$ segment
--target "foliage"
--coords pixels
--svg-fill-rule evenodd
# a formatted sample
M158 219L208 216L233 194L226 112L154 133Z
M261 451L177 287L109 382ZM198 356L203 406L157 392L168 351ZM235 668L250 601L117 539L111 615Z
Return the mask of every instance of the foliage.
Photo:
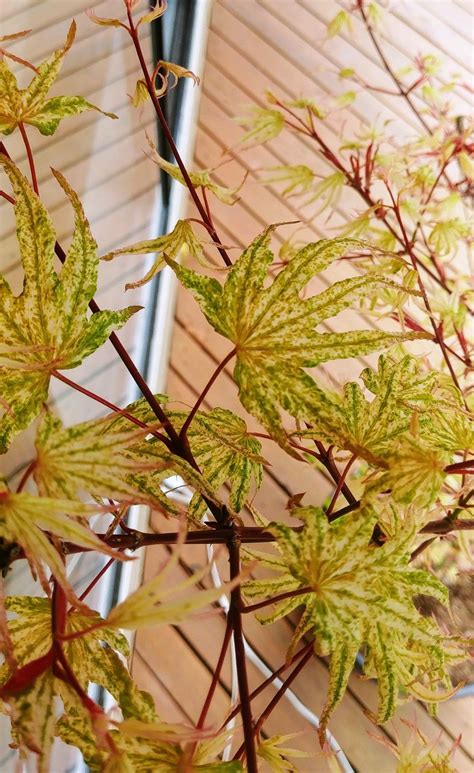
M13 206L25 282L18 296L0 276L0 452L9 454L16 435L35 425L35 456L25 462L19 482L0 480L0 559L4 577L15 561L27 561L40 595L7 595L0 587L0 709L11 718L12 738L23 760L34 754L40 773L48 771L56 737L80 750L91 771L185 771L294 770L307 752L286 745L300 734L267 735L266 719L313 654L329 658L329 686L320 714L319 740L330 765L338 767L337 756L328 750L327 725L344 696L358 657L366 677L377 679L379 702L371 720L381 725L394 716L398 705L417 698L432 707L454 694L449 667L466 657L469 641L419 613L418 596L429 596L449 608L449 591L430 565L428 545L442 535L458 540L465 555L470 552L474 436L472 420L472 295L465 266L472 234L468 211L474 180L470 127L456 118L449 100L457 81L439 82L439 62L430 55L418 56L403 73L393 71L376 38L384 14L377 3L358 0L351 12L341 9L329 23L324 44L352 33L352 13L358 14L395 90L365 82L365 75L347 66L338 73L343 90L329 98L284 98L267 91L268 106L254 106L243 119L242 146L271 142L276 146L282 132L293 131L315 150L315 164L282 163L262 171L261 182L319 212L335 213L349 189L361 202L335 237L300 243L290 237L274 256L275 224L266 226L233 262L217 232L207 197L211 192L220 204L235 205L245 180L235 189L221 184L219 168L188 171L175 147L159 100L184 77L198 84L200 79L183 65L161 60L150 73L144 64L139 34L144 25L161 21L166 0L135 20L136 0L125 0L125 19L87 16L99 26L120 28L130 37L142 66L131 103L156 112L176 163L160 155L148 137L150 161L191 193L198 216L177 222L171 232L110 251L101 258L106 262L123 255L156 254L151 270L125 288L140 287L168 265L196 300L210 327L229 342L229 350L192 407L173 406L173 396L153 395L115 334L139 308L101 312L96 303L99 252L77 195L59 171L51 171L71 203L75 218L71 244L65 255L38 190L35 161L24 125L51 136L64 118L97 108L79 96L47 97L76 34L73 21L64 46L38 66L0 48L0 131L7 136L17 129L27 152L31 184L1 145L0 162L12 189L2 206ZM169 724L129 674L129 646L121 631L175 625L199 615L219 614L228 609L226 630L218 665L199 719L192 725ZM278 675L293 667L258 719L248 691L243 620L254 611L264 626L284 618L290 626L297 610L299 617ZM321 503L313 491L292 496L286 512L260 513L252 501L268 471L273 440L294 464L322 468L334 485L331 498ZM420 126L420 134L398 141L388 126L365 127L330 146L324 123L346 127L343 110L371 88L408 103ZM75 368L109 339L142 393L134 403L121 408L66 379L60 371ZM165 544L170 550L156 574L100 616L86 598L110 566L151 544ZM242 726L209 727L207 716L231 638L234 648ZM101 418L66 426L48 404L51 378L59 378L113 411ZM401 771L452 771L452 754L439 754L416 728L410 740L391 745ZM187 560L183 544L223 545L230 561L230 580L222 586L211 563L182 577ZM211 386L234 359L233 378L250 423L229 410L204 404ZM108 561L80 596L72 586L70 553L94 551ZM164 514L176 530L168 533L135 531L127 525L127 508L139 505ZM381 353L353 380L329 387L323 364ZM9 62L34 71L30 85L20 90ZM107 693L115 706L108 714L88 692L93 684ZM188 504L176 500L167 484L171 478L189 490ZM208 246L219 253L225 268L206 258ZM364 329L355 329L350 313L364 313ZM3 36L6 45L28 31ZM421 552L426 557L423 570L414 561ZM421 113L413 94L427 106Z

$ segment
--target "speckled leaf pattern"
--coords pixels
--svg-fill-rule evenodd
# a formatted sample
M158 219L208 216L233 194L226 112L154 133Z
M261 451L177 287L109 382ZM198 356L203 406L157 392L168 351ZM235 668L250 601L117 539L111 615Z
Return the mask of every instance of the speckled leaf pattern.
M243 508L253 485L256 491L262 483L263 473L262 465L265 461L261 454L261 445L259 441L248 434L245 422L230 411L222 408L216 408L206 413L201 411L196 414L188 430L188 438L193 455L206 480L216 493L225 482L230 485L229 503L232 510L239 513ZM205 513L207 506L201 496L195 495L190 506L190 514L198 520ZM186 417L186 413L170 412L170 418L178 428L183 424Z
M118 118L113 114L104 112L80 96L58 96L48 99L47 93L58 77L65 56L74 41L76 25L73 20L64 47L56 51L38 67L36 73L27 88L19 89L15 75L11 71L6 59L0 59L0 133L8 135L21 123L34 126L44 135L53 135L63 118L91 110L95 110L111 118Z
M318 418L311 429L301 431L299 435L305 437L316 437L356 454L376 466L385 467L387 458L396 446L399 439L409 431L415 414L421 427L430 422L436 403L435 392L436 382L435 373L419 374L419 364L415 358L408 356L401 358L398 362L382 354L378 361L377 371L367 368L361 373L360 378L364 385L372 394L369 400L359 383L353 382L345 383L342 395L319 390L320 408Z
M110 549L83 523L84 519L98 513L101 508L97 505L89 505L76 501L35 496L25 493L11 493L0 479L0 537L9 542L14 542L21 546L31 566L37 573L44 587L48 588L43 564L47 565L55 577L61 584L70 598L77 602L66 578L66 571L60 555L45 532L80 546L110 555L120 560L121 555Z
M412 600L419 594L431 595L444 604L448 604L448 589L429 572L411 568L409 563L413 534L406 533L388 541L380 547L370 542L377 516L369 507L356 515L347 516L329 524L325 513L318 507L295 508L291 514L304 522L304 529L299 533L280 523L272 523L269 527L277 537L280 557L267 560L259 553L260 563L280 573L275 579L251 581L243 585L247 598L270 597L279 593L310 587L311 591L278 603L273 612L261 622L270 623L285 616L296 607L304 607L287 656L292 655L298 642L305 633L311 632L315 639L315 650L321 655L331 655L328 695L321 719L321 738L332 713L342 698L358 652L365 647L364 673L378 678L379 706L375 722L385 722L393 716L398 701L405 695L424 696L423 701L443 700L450 691L447 664L465 657L459 641L443 635L432 619L421 617Z
M105 342L112 331L121 327L138 308L129 307L121 311L102 311L87 317L88 304L96 291L98 263L97 247L77 196L59 172L53 173L70 200L75 214L75 227L72 242L63 267L59 274L54 270L56 236L53 225L45 208L17 167L1 153L0 162L10 179L16 201L15 212L20 253L24 271L24 282L22 294L15 296L4 278L0 276L0 346L10 347L9 366L0 366L0 409L3 414L0 419L0 453L5 452L13 435L27 426L38 414L42 404L47 398L51 371L75 367Z
M37 769L38 773L50 773L50 754L54 738L54 731L56 719L54 710L55 680L52 671L48 670L37 678L32 685L28 687L11 700L12 719L14 732L19 739L22 746L36 753L38 762Z
M84 491L96 497L106 497L125 503L143 503L161 508L164 504L159 485L153 481L151 474L158 471L164 472L168 465L153 453L147 458L144 438L148 430L140 430L128 421L128 429L114 433L108 433L109 419L87 421L65 429L60 419L47 411L41 419L36 438L37 460L34 475L40 494L44 496L67 499L77 499L79 493ZM127 450L138 444L143 451L138 459L126 454ZM147 492L134 482L134 475L141 475L147 485ZM160 492L153 497L153 488Z
M94 773L156 773L180 773L185 770L200 773L237 773L244 770L241 763L236 761L223 762L216 758L228 738L227 732L224 741L215 752L215 738L210 742L199 742L191 756L192 745L185 742L187 727L181 728L159 723L162 733L172 737L176 736L176 742L155 740L137 735L130 734L126 735L114 729L111 734L117 753L109 755L100 751L92 739L92 728L86 716L78 717L64 716L58 724L58 731L62 740L80 749L89 768ZM121 724L125 726L127 722Z
M314 380L303 370L328 360L358 356L389 347L397 342L427 336L417 333L395 333L372 330L363 330L340 333L318 333L314 328L322 322L349 307L356 297L377 292L381 287L396 284L376 272L337 282L318 295L304 299L299 295L309 280L351 249L360 249L361 242L349 239L324 240L309 244L297 252L285 268L269 285L265 286L269 268L274 258L270 245L271 226L256 238L230 270L223 287L214 279L205 277L168 260L182 283L191 290L211 325L236 346L237 361L234 373L243 406L260 421L280 444L288 448L287 437L281 422L281 409L287 410L295 419L312 422L318 417L321 390L317 389Z
M115 698L125 718L133 718L148 722L156 720L153 698L149 694L137 688L119 654L126 657L129 653L127 641L122 634L106 628L100 628L81 637L64 643L64 652L81 686L85 689L92 683L102 686ZM54 737L57 733L56 726L60 706L54 702L55 696L61 697L68 712L75 716L80 705L68 686L53 675L48 667L32 684L17 696L7 698L14 712L13 728L22 745L40 754L38 771L49 772L49 751ZM7 598L6 609L17 616L10 620L8 626L18 667L22 668L37 659L47 655L52 645L51 604L48 599L36 597L12 597ZM84 615L77 611L70 611L67 618L66 632L71 633L88 628L101 621L96 613ZM0 683L5 684L9 677L8 667L4 664L0 669ZM78 718L87 723L87 716L82 710ZM89 725L91 740L95 735Z
M252 490L257 490L262 484L264 459L261 454L261 445L258 439L251 436L244 421L227 409L215 408L208 412L198 411L188 429L187 435L191 450L204 479L209 486L211 491L217 494L222 485L228 483L230 488L229 505L234 512L241 512ZM155 417L146 400L142 399L127 407L128 412L150 425ZM202 487L198 486L188 511L193 521L199 521L206 510L207 506L202 497ZM189 414L185 412L167 409L167 415L178 432ZM111 424L108 431L122 431L126 428L127 420L122 417L111 418ZM175 470L191 483L181 460ZM160 454L160 444L153 441L156 452ZM164 402L164 396L160 395L160 402Z

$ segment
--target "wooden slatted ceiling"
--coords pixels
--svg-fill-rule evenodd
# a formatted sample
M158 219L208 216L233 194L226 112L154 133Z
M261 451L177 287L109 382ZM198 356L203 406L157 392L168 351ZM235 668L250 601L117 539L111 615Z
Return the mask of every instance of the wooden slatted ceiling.
M324 174L329 170L323 159L315 155L311 142L287 134L265 147L232 150L243 133L232 117L242 114L244 104L261 104L267 87L286 97L339 93L342 89L335 74L343 66L357 65L369 79L386 78L374 54L361 42L357 23L356 36L321 47L325 24L344 4L333 1L293 0L276 4L268 1L247 0L237 3L223 0L214 6L204 78L195 162L197 168L213 167L223 160L222 153L229 148L232 160L216 170L217 182L233 187L248 173L241 202L230 208L213 199L212 212L223 243L242 249L270 221L302 220L301 240L309 240L334 233L330 229L347 221L361 205L356 196L345 196L328 224L315 205L304 207L297 199L283 202L275 186L261 187L256 181L262 167L288 163L305 163ZM162 686L181 703L183 693L189 707L189 683L193 688L191 719L196 720L208 688L224 631L224 620L217 612L215 618L169 630L138 635L136 645L136 664L146 662L159 676ZM192 405L213 370L229 350L229 344L210 329L188 293L180 288L167 391L180 404ZM348 693L332 724L332 730L354 767L360 771L394 770L394 762L384 747L364 742L369 725L362 710L376 708L376 685L353 676ZM271 464L254 503L270 517L283 512L289 495L308 490L313 501L321 501L333 490L328 480L311 468L304 467L274 448L263 448ZM441 733L441 742L447 749L459 732L463 732L463 749L458 751L457 763L459 771L473 770L468 754L473 732L468 712L473 703L468 699L443 705L438 721L431 718L421 706L415 711L419 727L431 738ZM416 127L416 120L404 104L369 95L356 104L346 125L347 133L375 115L390 118L398 133L410 134ZM253 620L244 620L247 639L270 668L282 663L292 625L286 620L266 630ZM315 658L309 671L295 681L295 692L316 714L321 711L327 682L327 666ZM267 734L303 729L309 731L298 740L299 747L315 751L314 733L287 702L282 702L266 727ZM415 29L407 31L406 4L397 4L397 36L385 42L395 51L397 66L406 63L409 46L404 51L405 40L422 51L424 41ZM217 405L242 413L231 376L232 368L227 368L204 402L207 409ZM327 382L347 380L362 363L343 363L324 369ZM229 671L221 679L214 718L220 719L229 699ZM205 556L195 548L187 547L185 572L205 562ZM166 658L165 668L160 655L168 646L182 653L184 642L189 646L187 660ZM156 548L148 552L145 572L152 576L164 553ZM323 758L298 762L301 771L326 770ZM344 318L344 326L366 326L372 323L360 313ZM337 144L339 127L335 121L325 129L328 141ZM256 714L275 693L270 687L257 705ZM252 688L263 679L252 666L249 671ZM401 711L400 716L413 721L413 706ZM340 267L329 273L330 281L340 277ZM422 8L433 15L435 4L428 2ZM463 110L467 110L464 93L457 94ZM380 732L393 739L393 725ZM281 244L286 232L276 235L275 244ZM467 10L458 5L458 21ZM245 415L251 429L256 425L252 418ZM137 678L142 678L143 664L137 668ZM393 39L404 41L395 50ZM155 528L168 528L155 519ZM398 723L396 731L406 732Z

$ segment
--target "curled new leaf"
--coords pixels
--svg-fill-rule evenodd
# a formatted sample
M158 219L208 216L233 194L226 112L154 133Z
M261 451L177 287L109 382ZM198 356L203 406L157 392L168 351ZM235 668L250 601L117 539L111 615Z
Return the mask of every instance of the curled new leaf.
M161 17L165 12L167 8L167 0L156 0L156 3L154 9L148 13L144 15L138 20L137 25L143 24L150 23Z
M230 189L219 185L212 181L211 175L214 170L205 170L189 172L189 177L192 183L195 188L203 188L210 191L222 202L229 205L233 205L238 199L237 195L245 180L236 189ZM186 185L183 175L179 167L167 161L160 156L150 138L148 138L148 143L151 149L150 157L163 171L182 184Z
M0 60L0 132L7 135L11 133L20 123L35 126L43 135L52 135L63 118L81 113L90 110L98 111L112 118L118 118L113 113L106 113L80 96L59 96L47 99L48 91L58 77L64 57L74 41L76 25L73 20L64 47L56 51L38 67L36 73L28 87L24 89L19 88L15 77L4 60Z
M200 262L204 261L202 242L195 234L190 222L186 220L178 220L173 230L168 234L149 240L136 243L126 247L114 250L104 255L101 259L107 261L111 260L118 255L156 253L155 262L143 278L135 282L126 284L125 289L140 287L150 281L166 264L162 254L166 253L171 259L178 255L182 247L186 246L191 256Z
M0 393L4 412L0 419L0 453L5 452L13 435L30 424L37 415L47 398L51 371L75 367L105 342L112 331L121 327L139 307L129 307L120 311L100 311L88 317L88 305L96 290L98 264L97 247L77 196L59 172L53 173L69 199L75 212L75 227L72 242L60 274L54 269L56 236L52 222L44 206L16 166L4 155L0 153L0 162L10 179L16 200L15 211L20 252L25 277L22 293L16 297L5 279L0 275L0 346L9 347L9 365L0 365Z

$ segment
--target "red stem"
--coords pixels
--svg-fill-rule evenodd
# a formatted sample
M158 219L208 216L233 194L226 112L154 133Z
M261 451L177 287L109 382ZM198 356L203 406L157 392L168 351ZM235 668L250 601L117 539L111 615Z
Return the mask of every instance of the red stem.
M135 425L144 429L148 429L148 425L135 417L125 410L120 408L113 403L82 386L57 371L52 371L50 374L60 381L66 384L75 390L96 401L118 414L123 416ZM156 430L149 428L149 432L163 442L169 447L170 440Z
M250 694L250 700L252 701L256 697L280 675L304 655L307 651L313 647L313 642L310 642L293 656L290 661L286 661L280 666L266 679ZM229 714L221 728L222 730L226 724L238 714L240 710L240 703Z
M210 389L220 374L228 363L236 354L236 349L233 349L218 366L212 375L199 396L187 418L182 427L179 437L182 443L186 437L187 431L195 415Z
M261 728L292 683L303 669L306 664L313 656L313 644L311 641L311 647L304 655L294 669L281 686L273 698L260 716L255 727L255 733L257 736Z
M452 378L453 382L462 396L462 392L456 374L452 366L444 341L438 326L435 321L430 302L422 279L420 275L418 261L414 253L401 217L399 205L392 192L390 186L386 182L386 187L393 204L393 209L405 243L405 247L417 276L417 281L430 322L433 329L436 340L441 348L442 354Z
M228 616L223 640L218 660L212 678L211 684L196 726L198 729L202 729L204 725L220 676L232 634L231 618Z
M452 464L448 465L444 468L444 472L449 474L452 473L457 473L474 472L474 459L466 460Z
M6 191L0 190L0 196L7 200L7 201L13 205L15 205L16 202L15 199L5 192Z
M350 458L343 470L343 471L337 484L337 486L330 503L326 512L327 517L330 517L334 509L335 505L343 487L348 473L352 465L357 458L357 454L353 454Z
M363 0L358 0L357 6L360 12L369 35L383 65L386 71L394 83L399 93L406 101L412 111L428 134L432 135L432 131L417 109L409 95L403 87L391 67L383 52L373 31L372 25L366 15L363 6Z
M39 196L39 190L34 160L32 151L24 124L21 121L19 124L19 129L26 149L32 182L32 186L36 194Z
M236 666L240 700L240 711L242 719L244 734L244 742L243 746L246 756L248 773L258 773L258 767L255 740L253 729L253 720L250 700L249 689L242 624L241 610L242 602L240 585L231 591L229 614L233 631ZM230 578L234 579L240 573L240 541L236 538L232 538L228 543L230 570Z
M209 221L207 213L190 178L189 174L177 148L158 99L144 58L137 30L134 24L130 7L127 5L127 14L130 26L130 33L142 70L150 97L159 121L166 139L176 161L188 189L200 215L206 223L208 223L212 230L210 232L214 241L217 243L219 252L224 262L228 266L232 266L232 262L225 249L217 233L212 225Z
M79 597L79 601L83 601L92 590L98 582L112 565L115 563L116 558L110 558L109 560L90 583Z
M242 606L241 613L249 613L274 603L290 598L313 592L312 588L306 585L305 587L283 593L273 597L254 604Z
M20 493L23 489L28 479L33 472L37 464L37 459L34 459L27 467L16 489L16 493Z

